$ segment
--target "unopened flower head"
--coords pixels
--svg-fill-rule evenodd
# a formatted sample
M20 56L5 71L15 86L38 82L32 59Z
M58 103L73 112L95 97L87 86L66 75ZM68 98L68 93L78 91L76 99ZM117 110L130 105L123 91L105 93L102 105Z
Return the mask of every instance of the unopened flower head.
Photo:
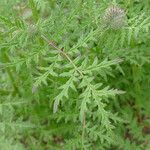
M103 19L104 23L105 26L111 29L119 29L126 25L127 23L126 13L120 8L116 6L111 6L107 8L104 15Z

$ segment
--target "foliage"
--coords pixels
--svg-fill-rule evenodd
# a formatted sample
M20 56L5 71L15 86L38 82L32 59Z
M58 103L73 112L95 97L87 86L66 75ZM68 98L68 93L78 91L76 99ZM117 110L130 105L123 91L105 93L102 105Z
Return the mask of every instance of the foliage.
M6 1L0 1L0 38L0 129L1 136L0 141L0 149L7 150L39 149L42 150L50 149L55 150L109 150L113 149L122 150L146 150L150 149L150 106L149 98L150 84L150 72L149 68L150 58L150 4L149 0L134 0L130 1L118 0L41 0L8 0Z

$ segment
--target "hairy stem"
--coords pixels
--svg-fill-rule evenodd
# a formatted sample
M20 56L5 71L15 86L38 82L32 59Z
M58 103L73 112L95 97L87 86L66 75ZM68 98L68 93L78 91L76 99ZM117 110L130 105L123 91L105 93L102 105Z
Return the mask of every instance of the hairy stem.
M42 35L40 36L51 46L57 50L64 56L65 56L68 61L72 64L75 69L81 76L82 78L83 76L83 74L77 67L68 55L68 54L63 51L63 49L58 48L56 44L52 41L49 40L46 36Z

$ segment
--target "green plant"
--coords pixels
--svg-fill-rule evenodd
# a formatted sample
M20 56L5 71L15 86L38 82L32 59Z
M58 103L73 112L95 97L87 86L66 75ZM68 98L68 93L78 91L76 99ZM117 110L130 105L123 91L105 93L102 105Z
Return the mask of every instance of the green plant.
M4 2L0 1L1 8L0 23L0 117L0 131L1 135L0 142L0 149L16 150L25 149L34 150L38 149L43 150L50 149L78 150L107 150L111 149L124 150L148 150L150 147L150 112L149 101L150 82L149 77L150 73L149 69L150 57L150 35L150 4L149 0L140 1L108 0L97 0L93 1L89 0L61 0L31 0L27 1L19 0L8 0Z

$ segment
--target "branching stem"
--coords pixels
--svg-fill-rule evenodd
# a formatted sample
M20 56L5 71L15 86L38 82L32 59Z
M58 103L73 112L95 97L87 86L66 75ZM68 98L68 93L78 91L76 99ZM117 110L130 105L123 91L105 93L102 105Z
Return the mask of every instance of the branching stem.
M58 48L56 44L52 41L49 40L46 36L42 35L40 36L51 46L57 50L63 55L65 56L68 61L72 64L75 69L81 76L82 78L83 76L83 74L77 67L68 55L69 54L65 53L63 49Z
M81 76L83 79L84 75L83 74L74 63L68 55L69 54L65 53L63 49L58 48L56 44L52 41L49 40L45 35L41 35L42 38L51 46L57 50L63 55L65 56L68 61L72 64L75 69ZM82 124L82 150L84 150L84 142L85 132L86 120L85 122L86 118L85 120L86 116L85 118L85 112L83 117Z

